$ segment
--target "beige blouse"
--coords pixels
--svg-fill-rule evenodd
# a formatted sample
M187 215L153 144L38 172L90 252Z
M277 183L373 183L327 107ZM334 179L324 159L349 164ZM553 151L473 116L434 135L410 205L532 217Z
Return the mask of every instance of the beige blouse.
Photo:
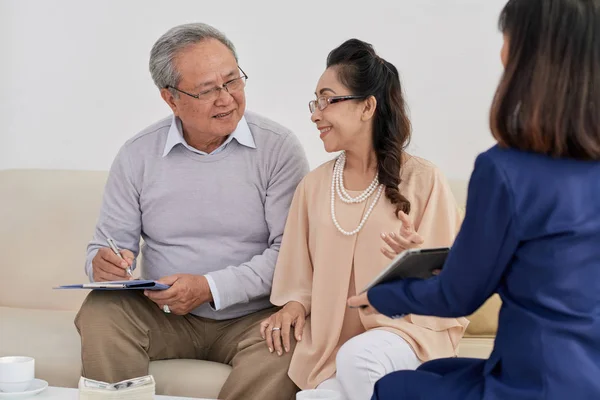
M385 329L400 335L409 343L419 358L424 361L457 355L457 346L468 324L466 318L450 319L413 315L392 319L382 315L366 315L356 309L349 309L346 304L348 297L362 290L390 262L379 250L385 244L379 235L383 232L398 232L403 224L395 215L395 208L383 194L360 232L353 236L345 236L338 231L332 222L330 209L331 189L334 161L330 161L309 173L298 186L290 210L274 276L271 303L282 306L290 301L297 301L305 306L308 316L301 342L297 343L288 375L303 390L312 388L336 374L335 360L338 349L351 338L371 329ZM411 218L417 231L425 240L423 247L451 246L462 220L458 208L446 180L438 169L428 161L408 155L401 171L400 191L411 203ZM348 231L357 227L374 196L366 202L358 204L345 204L336 196L336 215L341 227Z

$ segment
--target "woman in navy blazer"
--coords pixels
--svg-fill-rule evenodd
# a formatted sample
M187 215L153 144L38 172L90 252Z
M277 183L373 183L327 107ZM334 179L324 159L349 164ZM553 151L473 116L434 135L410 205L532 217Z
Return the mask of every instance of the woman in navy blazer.
M367 305L365 312L378 312L390 316L413 313L443 317L457 317L471 314L493 294L498 293L503 301L494 348L489 360L454 358L426 362L416 371L401 371L386 376L377 383L372 399L500 399L504 400L547 399L600 399L600 0L510 0L502 12L499 24L506 40L502 54L505 71L492 104L490 126L499 144L477 158L469 186L465 220L440 275L426 280L409 279L377 286L364 295L349 299L350 306Z

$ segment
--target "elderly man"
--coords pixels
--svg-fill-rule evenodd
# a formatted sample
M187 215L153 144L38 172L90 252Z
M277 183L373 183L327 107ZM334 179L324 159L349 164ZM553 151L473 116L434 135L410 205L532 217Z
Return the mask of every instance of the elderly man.
M92 379L113 382L147 374L150 360L185 358L209 360L228 364L234 367L218 398L226 399L287 399L293 397L297 389L287 375L291 352L279 357L266 351L259 332L259 323L274 312L268 296L288 211L296 186L308 170L305 154L298 140L289 130L266 118L245 111L245 84L247 77L238 64L234 46L221 32L205 24L196 23L179 26L168 31L154 44L150 58L150 73L164 100L174 114L150 126L125 143L117 155L111 168L94 237L88 246L86 270L92 281L126 280L128 266L134 267L141 237L145 240L142 249L145 277L171 286L165 291L141 291L91 292L74 321L82 338L83 375ZM119 258L107 245L107 238L113 238L124 259Z

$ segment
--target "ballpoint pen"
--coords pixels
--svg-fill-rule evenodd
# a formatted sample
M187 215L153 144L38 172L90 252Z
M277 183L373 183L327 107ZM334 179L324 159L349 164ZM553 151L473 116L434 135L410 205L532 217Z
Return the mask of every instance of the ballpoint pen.
M107 238L108 245L115 254L116 255L120 258L125 261L122 255L121 254L119 249L114 242L115 241L111 238ZM126 270L127 274L131 277L133 277L132 271L130 266L127 266Z

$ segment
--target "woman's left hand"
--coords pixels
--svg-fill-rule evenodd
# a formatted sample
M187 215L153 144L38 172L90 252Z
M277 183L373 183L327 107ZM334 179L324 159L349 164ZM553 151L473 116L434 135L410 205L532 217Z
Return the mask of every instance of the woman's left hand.
M350 297L347 302L347 303L350 308L361 308L364 314L369 315L378 313L376 309L371 305L368 299L367 292L362 293L362 294Z
M407 249L420 247L424 243L424 239L416 231L408 215L401 211L397 214L402 222L402 227L399 233L392 232L388 234L382 232L381 236L384 241L389 247L385 246L381 248L383 254L390 259L394 259L396 255Z

